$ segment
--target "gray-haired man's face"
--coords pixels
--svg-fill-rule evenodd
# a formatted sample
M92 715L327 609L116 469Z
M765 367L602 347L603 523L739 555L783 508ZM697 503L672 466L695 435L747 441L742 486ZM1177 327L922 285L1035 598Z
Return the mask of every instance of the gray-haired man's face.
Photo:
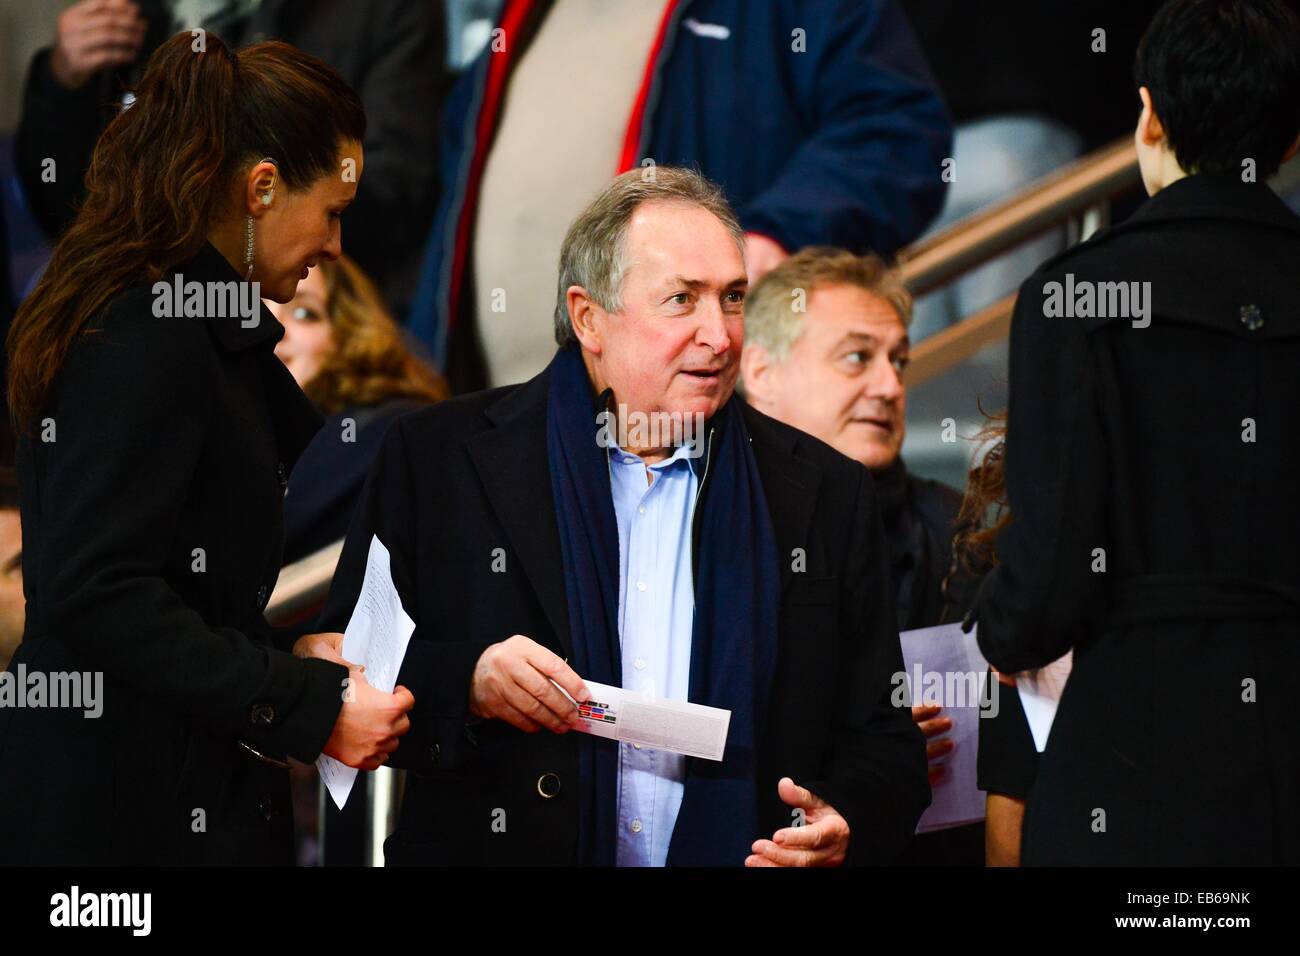
M625 236L627 266L621 291L621 312L598 312L593 324L593 335L584 343L598 388L612 387L617 401L633 411L712 415L730 398L735 385L744 335L743 302L747 285L745 263L735 240L719 220L702 208L676 203L647 203L635 211Z
M889 467L898 457L904 437L906 395L902 372L908 360L909 343L906 325L885 299L850 284L817 288L809 299L800 332L783 361L776 362L754 355L745 359L746 394L757 409L823 440L844 454L877 471Z

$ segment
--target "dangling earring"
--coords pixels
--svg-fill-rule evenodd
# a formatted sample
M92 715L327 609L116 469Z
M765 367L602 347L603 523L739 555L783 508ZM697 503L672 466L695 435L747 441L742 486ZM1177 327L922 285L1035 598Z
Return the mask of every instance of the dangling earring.
M246 244L244 258L246 269L244 280L246 282L250 280L253 270L254 236L254 223L252 215L246 217Z

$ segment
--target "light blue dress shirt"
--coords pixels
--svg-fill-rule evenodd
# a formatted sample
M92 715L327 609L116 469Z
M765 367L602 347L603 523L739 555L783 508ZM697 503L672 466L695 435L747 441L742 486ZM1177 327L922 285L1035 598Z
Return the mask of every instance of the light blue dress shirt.
M669 459L650 465L611 444L609 455L612 494L619 535L620 569L619 623L623 688L652 697L688 701L694 610L691 533L699 480L696 463L702 460L688 457L689 446L683 444ZM617 808L618 829L617 866L663 866L683 795L686 757L629 744L620 744Z

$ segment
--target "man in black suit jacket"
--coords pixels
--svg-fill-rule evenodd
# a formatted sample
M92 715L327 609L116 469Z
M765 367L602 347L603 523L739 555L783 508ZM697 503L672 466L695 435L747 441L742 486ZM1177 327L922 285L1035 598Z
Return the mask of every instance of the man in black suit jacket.
M410 771L398 827L385 846L389 863L536 864L664 862L715 865L823 865L889 862L905 846L928 799L924 743L906 708L894 705L901 666L888 558L869 472L821 442L732 400L743 335L743 232L717 190L693 172L661 168L620 175L571 228L562 255L556 326L561 349L549 368L526 384L465 396L397 420L387 436L354 520L321 625L342 630L358 598L372 535L390 550L394 582L416 626L399 679L416 697L412 729L391 762ZM682 446L640 440L626 427L638 412L664 412L708 420L686 509L647 531L657 543L671 542L674 522L689 529L673 559L689 548L694 627L686 629L692 703L737 700L722 763L658 752L655 793L681 796L643 856L625 827L628 789L600 788L602 761L616 760L624 785L638 756L629 745L569 732L575 707L550 681L582 700L585 680L606 680L581 663L599 658L601 636L617 646L636 620L588 614L604 582L617 583L620 611L628 593L628 534L613 540L613 447L600 447L599 412L617 414L621 462L644 466L647 485L674 480L655 467L681 455ZM566 481L592 463L595 494L575 500ZM584 544L602 537L607 549L584 563ZM674 624L653 638L665 646L683 638ZM736 507L748 495L754 511Z
M746 302L746 342L741 373L746 398L756 409L818 437L872 471L889 550L899 632L927 628L961 619L974 588L972 580L953 563L953 538L963 497L955 488L909 473L900 454L905 437L907 392L903 373L909 359L912 300L898 271L873 254L861 256L833 247L806 247L769 272L749 292ZM919 835L900 863L984 865L984 824ZM951 719L937 702L913 706L912 714L927 740L931 784L943 777L945 758L952 750Z

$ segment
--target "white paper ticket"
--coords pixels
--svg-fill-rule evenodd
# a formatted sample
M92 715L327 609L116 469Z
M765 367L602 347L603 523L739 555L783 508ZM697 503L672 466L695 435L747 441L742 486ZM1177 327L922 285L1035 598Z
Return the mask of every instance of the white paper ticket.
M646 747L717 761L722 759L728 731L731 711L680 701L655 698L650 699L624 689L591 681L583 681L592 698L578 704L580 719L574 730Z

